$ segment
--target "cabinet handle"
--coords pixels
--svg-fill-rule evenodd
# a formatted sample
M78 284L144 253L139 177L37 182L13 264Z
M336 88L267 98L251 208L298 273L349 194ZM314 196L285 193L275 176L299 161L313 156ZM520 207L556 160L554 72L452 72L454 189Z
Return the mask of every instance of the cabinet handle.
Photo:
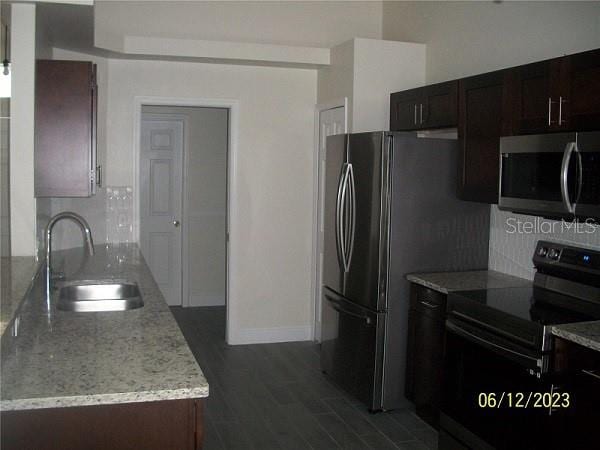
M561 126L563 126L561 125L567 121L562 121L562 104L567 101L566 100L565 101L561 95L559 98L559 112L558 125Z
M423 104L420 104L420 122L422 125L423 121Z
M101 165L97 165L96 170L96 182L97 186L102 187L102 167Z
M416 126L417 122L417 104L414 104L414 123Z
M552 123L551 118L552 104L552 100L550 96L548 99L548 125L549 127Z
M441 305L436 305L432 303L422 300L421 299L420 303L432 309L438 308Z

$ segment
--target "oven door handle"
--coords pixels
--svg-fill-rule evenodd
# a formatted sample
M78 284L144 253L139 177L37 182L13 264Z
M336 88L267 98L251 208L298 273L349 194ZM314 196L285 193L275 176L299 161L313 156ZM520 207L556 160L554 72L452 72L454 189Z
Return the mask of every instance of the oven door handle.
M540 361L536 358L517 351L495 343L474 334L455 324L450 321L446 321L446 327L453 332L469 340L483 344L484 346L488 346L496 349L502 352L508 353L518 357L523 358L532 362L538 367Z

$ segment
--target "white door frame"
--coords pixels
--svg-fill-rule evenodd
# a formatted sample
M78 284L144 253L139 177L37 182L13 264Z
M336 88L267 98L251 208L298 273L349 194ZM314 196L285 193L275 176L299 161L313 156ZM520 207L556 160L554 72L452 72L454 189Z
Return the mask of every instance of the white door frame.
M320 115L323 111L340 107L344 107L344 132L348 133L348 97L338 99L315 105L314 120L315 124L314 129L313 168L313 236L311 266L312 319L312 339L317 340L317 323L318 311L317 313L318 298L320 295L321 287L317 285L318 275L318 262L319 213L318 209L319 205L319 184L320 120Z
M134 119L133 140L134 144L133 161L133 170L134 188L133 192L134 222L134 240L139 243L140 235L140 177L139 168L142 106L179 106L225 108L229 110L228 125L227 195L227 250L226 260L227 264L226 289L226 343L232 342L232 337L239 334L238 322L234 312L237 308L231 307L237 303L235 294L238 290L235 284L238 280L237 253L237 226L239 222L238 216L237 193L238 176L237 172L239 115L239 100L235 99L137 96L134 99ZM187 131L183 131L185 135L184 156L190 152L185 151L187 143ZM184 220L188 210L184 202ZM184 164L188 160L184 158Z

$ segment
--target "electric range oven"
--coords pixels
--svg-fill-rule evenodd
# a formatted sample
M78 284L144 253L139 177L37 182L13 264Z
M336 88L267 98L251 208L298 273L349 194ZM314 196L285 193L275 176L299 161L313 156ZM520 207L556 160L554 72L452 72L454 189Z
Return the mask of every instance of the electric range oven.
M566 380L564 374L553 371L553 340L550 329L554 325L600 319L600 253L539 241L534 259L537 270L535 281L528 287L497 289L451 293L448 297L439 446L441 450L468 449L538 449L569 448L569 434L566 418L571 395L563 389Z

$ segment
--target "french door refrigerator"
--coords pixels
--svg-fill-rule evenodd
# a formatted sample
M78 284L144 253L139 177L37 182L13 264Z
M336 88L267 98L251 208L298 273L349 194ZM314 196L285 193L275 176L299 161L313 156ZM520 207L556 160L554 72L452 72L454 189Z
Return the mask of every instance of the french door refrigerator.
M404 394L409 296L409 284L405 277L407 273L487 269L490 205L460 201L456 198L458 166L458 143L454 140L423 138L411 133L373 132L331 136L327 138L325 170L321 365L323 371L345 390L366 404L370 411L386 410L406 406Z

